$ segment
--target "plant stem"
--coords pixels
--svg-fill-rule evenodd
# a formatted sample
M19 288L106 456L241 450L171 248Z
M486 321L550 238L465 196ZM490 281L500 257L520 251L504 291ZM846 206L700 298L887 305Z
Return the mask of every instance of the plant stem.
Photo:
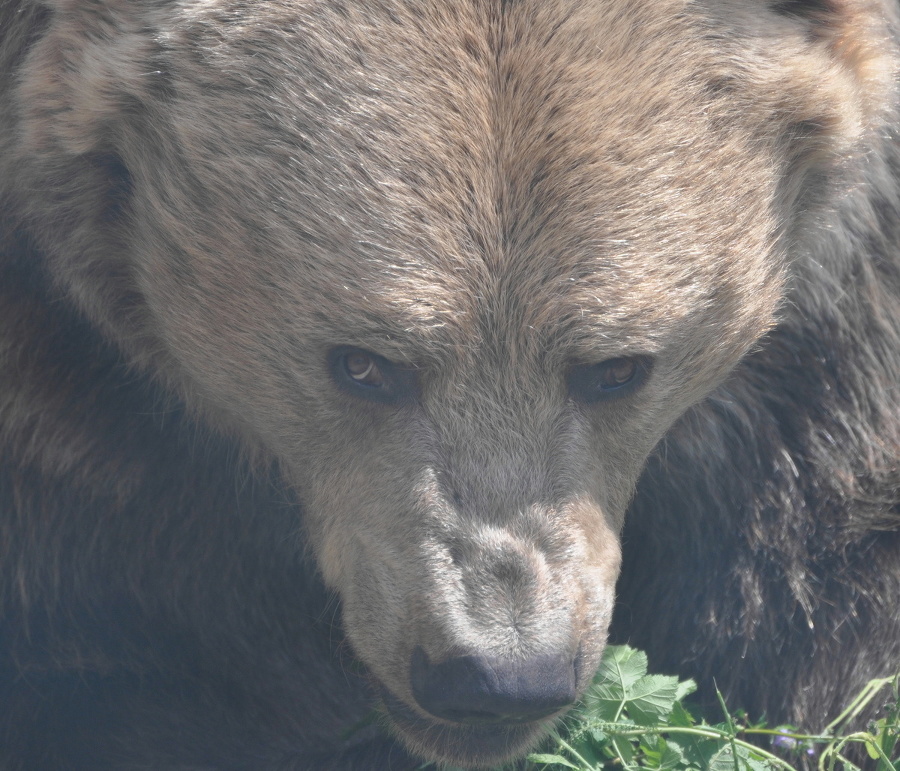
M836 728L843 723L857 716L875 696L879 690L893 681L894 677L872 679L851 702L843 712L823 730L822 734L833 734Z
M727 732L707 726L702 728L692 727L675 727L663 725L658 725L650 727L639 727L635 728L629 725L617 723L601 723L593 724L612 736L616 735L624 737L631 736L639 736L647 733L670 734L683 734L723 740L733 740L734 744L761 756L770 762L788 771L795 771L794 767L777 756L748 742L730 736Z

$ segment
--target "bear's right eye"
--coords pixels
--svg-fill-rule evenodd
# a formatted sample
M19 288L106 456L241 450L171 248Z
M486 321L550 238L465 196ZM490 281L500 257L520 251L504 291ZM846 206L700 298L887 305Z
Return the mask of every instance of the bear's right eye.
M382 387L384 383L384 378L375 360L374 356L363 351L352 351L344 356L344 366L350 378L360 385L371 387Z
M568 385L571 396L581 402L590 403L620 398L637 391L644 383L650 371L652 362L647 356L616 357L596 364L575 365L570 371L568 377Z
M334 379L340 387L358 397L373 401L393 403L402 401L413 396L416 389L416 373L414 368L392 362L379 355L362 349L350 347L339 347L331 351L329 355L330 370Z

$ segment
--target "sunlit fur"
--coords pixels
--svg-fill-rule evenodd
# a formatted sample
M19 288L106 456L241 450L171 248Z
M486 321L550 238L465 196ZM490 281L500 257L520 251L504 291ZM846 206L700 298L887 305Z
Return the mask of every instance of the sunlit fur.
M708 698L714 677L733 705L818 729L854 688L900 663L900 280L896 128L897 10L891 0L764 3L760 0L46 0L9 0L0 7L0 713L0 765L7 769L414 769L422 758L482 767L524 753L546 733L553 719L512 730L460 726L428 715L413 697L409 661L418 646L434 661L470 653L521 660L566 650L578 663L578 690L584 689L611 633L648 649L653 665L697 676ZM416 373L403 399L379 402L336 383L333 350L356 347ZM653 363L641 385L621 398L593 401L567 386L571 368L626 356ZM387 731L350 730L387 693Z

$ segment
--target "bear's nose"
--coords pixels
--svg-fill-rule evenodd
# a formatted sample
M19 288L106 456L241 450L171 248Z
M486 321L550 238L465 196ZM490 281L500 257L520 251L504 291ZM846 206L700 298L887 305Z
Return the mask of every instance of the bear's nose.
M411 681L413 695L420 706L433 716L459 723L517 723L533 721L551 714L573 703L576 697L576 673L575 660L571 654L536 656L525 660L479 655L463 655L432 665L421 646L417 646L412 654Z

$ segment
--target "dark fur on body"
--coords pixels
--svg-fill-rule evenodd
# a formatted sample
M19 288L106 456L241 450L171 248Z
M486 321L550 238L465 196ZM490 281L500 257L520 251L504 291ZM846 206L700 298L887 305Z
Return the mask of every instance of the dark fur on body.
M896 8L864 3L661 2L659 22L642 3L408 3L211 4L182 29L166 30L170 4L6 1L0 8L0 715L0 767L5 771L181 769L404 769L420 762L371 728L344 737L375 703L385 681L403 698L395 636L441 653L462 641L523 657L559 628L572 628L589 663L603 650L607 597L561 587L610 583L618 561L613 534L623 523L623 566L611 636L647 649L654 667L697 677L709 702L713 677L732 706L818 729L865 680L900 667L900 210L895 126ZM647 351L658 342L657 384L644 421L594 415L564 425L549 369L576 356L603 360L627 344ZM367 345L428 370L421 420L320 397L319 352L334 343ZM482 581L488 604L548 565L559 573L531 593L516 637L493 607L459 612L460 598L439 586L414 598L421 615L411 618L378 593L392 576L416 587L452 574L461 583L512 571L510 583ZM342 532L353 527L423 544L441 559L403 571L405 542L358 576L356 559L371 558ZM494 762L497 751L447 747L476 737L438 723L437 736L403 737L416 751L461 762ZM414 493L426 502L406 520L396 484L415 475L435 444L443 466ZM623 62L620 74L593 87L598 47L590 21L622 31L598 39ZM433 630L445 609L461 617L458 640ZM675 420L652 454L624 516L644 456ZM597 453L602 485L578 463ZM376 673L358 676L353 651ZM372 477L364 459L386 457ZM342 600L352 647L342 638ZM415 529L434 516L436 534ZM327 433L347 454L333 455Z
M0 306L9 336L3 356L18 366L4 371L6 435L26 451L16 458L3 446L0 486L4 580L0 676L0 767L6 771L33 770L305 768L316 769L404 768L416 766L395 743L364 728L344 743L340 738L372 708L365 684L342 648L335 601L296 549L297 504L276 473L249 467L239 446L198 426L171 397L123 366L119 356L50 289L34 247L11 227L1 249ZM27 411L13 400L21 393L29 393ZM186 515L201 509L202 520Z
M796 291L790 315L709 399L689 412L651 455L623 531L624 560L612 637L648 650L653 668L691 675L704 685L703 696L714 710L713 679L732 704L775 723L788 722L817 730L839 713L871 677L897 672L900 655L900 579L896 567L900 553L900 388L900 276L896 254L899 219L895 201L875 197L866 222L877 230L858 230L850 223L845 276L831 287L830 300L811 308ZM891 169L900 171L891 146Z

